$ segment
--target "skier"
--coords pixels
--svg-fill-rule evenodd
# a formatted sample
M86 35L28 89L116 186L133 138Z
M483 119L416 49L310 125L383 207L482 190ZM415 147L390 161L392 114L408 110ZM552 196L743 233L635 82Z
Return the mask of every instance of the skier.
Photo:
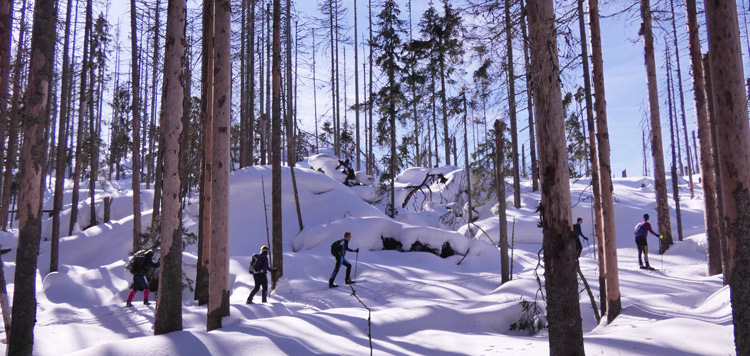
M159 267L160 263L152 261L153 253L152 249L147 250L143 256L134 255L130 270L133 275L132 289L127 297L126 307L132 307L132 302L137 292L137 291L143 290L144 305L150 305L149 298L150 291L148 281L146 277L150 269Z
M574 231L576 235L576 241L575 239L576 245L577 257L575 258L579 258L581 254L582 250L582 245L581 241L579 237L583 237L588 242L588 238L582 233L582 229L581 224L583 221L581 217L577 218L577 223L573 225Z
M359 253L359 248L353 250L348 247L349 242L351 238L351 233L345 231L344 238L335 242L332 246L332 253L335 257L336 261L335 267L331 276L329 280L329 288L334 288L339 286L335 284L334 285L334 281L339 269L342 264L346 267L346 274L345 283L348 284L356 283L351 280L350 271L351 273L351 264L345 259L345 255L347 251L355 252Z
M663 235L658 234L652 230L651 224L648 222L649 218L649 214L643 214L643 221L638 224L635 228L635 240L638 250L638 257L640 269L654 270L649 263L648 254L648 250L647 237L649 232L655 236L661 239ZM642 262L641 254L642 256L642 253L645 259L645 266Z
M264 245L260 250L260 255L253 256L258 260L254 266L252 259L250 268L253 275L255 285L248 298L247 299L246 304L253 304L252 299L262 286L262 303L267 303L267 295L268 281L266 272L270 270L268 261L269 247Z

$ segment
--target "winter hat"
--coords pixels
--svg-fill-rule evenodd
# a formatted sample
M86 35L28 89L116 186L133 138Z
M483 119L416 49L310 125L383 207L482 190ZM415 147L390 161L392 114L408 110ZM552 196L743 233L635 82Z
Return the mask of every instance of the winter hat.
M644 214L643 217L644 220L649 220L649 214Z
M260 250L262 252L260 253L266 252L270 251L269 250L268 246L264 246L266 245L262 246Z

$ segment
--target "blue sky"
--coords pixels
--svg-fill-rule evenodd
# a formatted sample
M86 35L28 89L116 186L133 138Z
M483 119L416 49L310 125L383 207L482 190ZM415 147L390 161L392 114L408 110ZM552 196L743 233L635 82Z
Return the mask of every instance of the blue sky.
M641 19L635 7L630 13L602 18L603 47L608 118L612 156L612 173L618 176L626 169L629 176L643 175L642 131L648 110L648 103L642 41L638 34ZM692 90L684 22L684 9L677 10L679 23L677 27L680 43L683 89L685 93L685 107L689 136L695 127ZM664 137L664 158L668 168L671 161L669 147L669 124L665 100L664 31L655 30L657 73L659 81L662 133ZM301 127L309 131L314 131L312 92L311 84L301 80L299 84L299 118ZM327 55L320 50L317 63L318 93L318 116L323 116L330 104L330 93L323 83L329 76ZM347 47L348 105L354 104L353 82L353 49ZM367 0L357 0L359 23L359 38L366 32ZM315 1L298 1L296 6L307 16L320 16ZM415 27L428 5L426 1L413 1L413 22ZM125 3L116 2L113 6L111 22L117 22L114 16L130 10ZM353 24L352 2L346 0L343 5L349 8L348 23ZM525 131L520 134L520 142L528 148L528 135ZM525 110L518 113L519 126L527 121ZM399 1L403 19L407 16L406 1ZM304 72L307 59L300 59L300 74L311 76ZM602 15L609 15L618 9L603 6ZM123 37L129 33L129 23L124 22ZM122 38L124 50L128 51L127 37ZM516 51L517 63L522 62L521 52ZM197 1L189 0L189 7L196 7ZM363 55L360 43L360 72ZM578 34L577 24L573 24L573 33ZM349 120L353 120L354 112L348 112ZM653 170L649 151L649 171ZM702 50L706 52L705 37L702 33L704 43ZM704 22L700 14L699 22ZM692 147L692 135L689 143ZM464 143L458 142L460 148ZM435 6L439 8L439 0Z

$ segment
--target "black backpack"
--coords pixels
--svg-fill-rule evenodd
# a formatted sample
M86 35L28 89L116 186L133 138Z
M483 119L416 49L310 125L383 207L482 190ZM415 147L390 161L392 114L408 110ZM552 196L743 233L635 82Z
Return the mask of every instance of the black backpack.
M125 266L127 270L134 274L135 274L141 270L145 259L146 250L140 250L135 253L129 260Z
M261 266L261 262L260 255L256 254L253 254L251 260L249 267L249 272L252 274L262 273Z
M342 250L342 246L341 243L343 239L342 239L334 241L331 245L331 252L332 256L337 256L341 255Z

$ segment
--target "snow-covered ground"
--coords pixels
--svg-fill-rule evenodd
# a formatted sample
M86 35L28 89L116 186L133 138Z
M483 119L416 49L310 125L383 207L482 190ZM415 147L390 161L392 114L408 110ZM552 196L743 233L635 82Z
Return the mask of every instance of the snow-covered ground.
M197 306L189 289L183 292L183 331L153 337L154 304L123 308L132 276L123 268L131 246L131 197L128 181L110 182L101 190L114 197L113 221L61 239L59 272L48 274L50 243L43 238L39 262L34 355L303 355L307 354L362 355L372 352L377 355L539 355L549 353L546 329L534 334L509 329L523 315L520 301L535 301L544 310L536 274L543 278L543 269L536 270L542 235L535 210L540 194L523 185L522 208L512 208L512 193L508 190L508 228L513 237L513 280L501 286L499 251L492 245L498 238L498 220L491 203L476 209L480 214L473 240L464 224L453 231L445 230L449 207L460 195L463 170L447 167L436 169L410 168L397 178L397 203L406 199L406 187L420 184L427 173L441 173L448 179L431 184L432 200L425 193L399 211L395 221L385 215L374 186L345 187L341 177L307 168L295 169L304 228L300 233L288 168L283 170L283 234L284 276L266 304L244 304L254 282L247 269L251 255L267 242L270 225L271 170L267 166L244 168L231 174L230 209L230 289L231 315L223 320L222 329L206 333L206 306ZM685 240L674 244L663 256L657 255L657 240L650 236L652 272L639 270L632 230L644 212L656 217L652 179L646 178L615 179L617 236L622 313L612 324L596 323L588 295L579 283L586 354L617 355L731 355L735 353L729 291L720 276L706 277L706 248L700 188L693 200L682 181L682 217ZM344 285L343 268L336 280L342 286L331 290L326 285L334 264L328 247L348 230L353 234L350 246L361 251L347 254L358 282L353 288ZM574 217L584 217L584 234L592 236L591 188L585 178L571 183ZM598 302L598 267L593 239L585 244L580 266ZM407 248L418 241L440 252L447 241L456 254L445 259L430 253L383 250L383 238L392 238ZM0 245L15 249L3 257L8 290L12 301L16 235L0 234ZM195 279L196 246L188 246L182 257L187 278ZM184 210L185 228L194 231L197 227L198 204L191 204ZM324 157L312 157L304 167L331 169L331 162ZM84 202L79 226L87 226L89 208ZM144 210L151 207L151 191L145 191L142 198ZM49 220L42 231L45 238L49 233ZM144 226L149 226L149 210L144 216ZM452 216L453 225L464 218Z

